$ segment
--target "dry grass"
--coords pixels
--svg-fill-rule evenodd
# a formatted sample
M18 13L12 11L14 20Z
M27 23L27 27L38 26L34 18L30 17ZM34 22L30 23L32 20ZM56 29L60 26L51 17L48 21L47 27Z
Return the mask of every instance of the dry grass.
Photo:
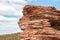
M0 40L20 40L20 38L18 36L19 33L15 33L17 34L12 34L4 35L0 36Z

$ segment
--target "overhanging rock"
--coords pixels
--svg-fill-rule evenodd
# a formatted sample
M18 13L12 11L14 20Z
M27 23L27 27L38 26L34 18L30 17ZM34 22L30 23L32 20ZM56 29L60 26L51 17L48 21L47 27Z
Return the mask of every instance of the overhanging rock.
M60 40L60 11L55 8L56 7L52 7L48 6L50 7L38 6L26 5L23 9L23 17L19 20L18 24L22 31L23 29L23 32L19 35L21 39L22 40Z

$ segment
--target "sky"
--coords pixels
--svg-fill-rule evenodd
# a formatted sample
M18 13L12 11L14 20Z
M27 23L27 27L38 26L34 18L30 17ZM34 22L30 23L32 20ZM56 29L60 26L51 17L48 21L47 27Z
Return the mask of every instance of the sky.
M56 7L56 9L60 10L60 0L0 0L0 34L7 34L14 33L21 32L21 30L18 25L17 23L19 20L23 15L22 10L23 12L23 7L28 4L31 5L46 6L52 6Z

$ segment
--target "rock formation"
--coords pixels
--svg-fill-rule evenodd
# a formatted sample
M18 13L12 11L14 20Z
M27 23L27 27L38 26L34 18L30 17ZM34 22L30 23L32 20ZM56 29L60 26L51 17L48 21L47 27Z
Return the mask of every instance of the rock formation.
M54 7L48 6L50 7L38 6L26 5L23 9L23 14L24 16L19 20L18 24L22 31L23 29L23 32L18 36L22 39L20 40L60 40L60 10L58 10Z

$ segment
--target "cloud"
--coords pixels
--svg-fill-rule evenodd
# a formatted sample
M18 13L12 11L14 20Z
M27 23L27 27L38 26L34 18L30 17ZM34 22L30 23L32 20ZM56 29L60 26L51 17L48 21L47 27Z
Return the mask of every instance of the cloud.
M17 21L18 23L19 17L20 19L23 15L22 11L24 6L25 6L26 3L27 5L27 1L23 0L0 0L0 34L6 34L10 33L19 32L21 31L18 26ZM8 17L9 16L11 17ZM14 17L13 18L13 16L14 16ZM18 18L17 19L17 17L18 17Z
M26 3L28 2L24 0L23 0L8 0L9 2L14 3L23 3L21 4Z
M17 10L12 7L8 5L0 4L0 12L3 11L3 12L10 11L15 11Z
M13 14L16 13L16 9L15 9L12 7L8 5L0 4L0 15L12 15L13 12Z
M10 5L4 4L0 4L0 15L8 15L17 16L21 16L22 15L22 11L23 5L16 5L18 4Z
M3 34L8 33L18 32L21 31L19 28L17 23L18 19L16 18L9 18L2 16L0 16L0 32L2 32ZM6 32L4 32L4 31L5 31ZM0 34L1 34L2 33L0 33Z

